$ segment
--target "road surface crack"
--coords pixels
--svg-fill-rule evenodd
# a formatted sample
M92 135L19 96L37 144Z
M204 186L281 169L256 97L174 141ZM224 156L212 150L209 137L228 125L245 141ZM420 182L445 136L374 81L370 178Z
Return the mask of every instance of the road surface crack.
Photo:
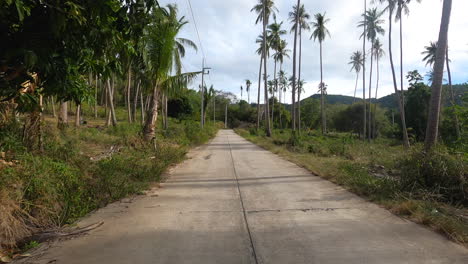
M255 264L259 263L254 244L251 231L249 225L243 199L242 193L240 187L240 185L234 160L232 151L232 147L229 140L229 135L227 135L227 142L228 142L231 159L234 173L236 179L236 183L242 209L243 216L245 223L250 243L252 253L255 263Z

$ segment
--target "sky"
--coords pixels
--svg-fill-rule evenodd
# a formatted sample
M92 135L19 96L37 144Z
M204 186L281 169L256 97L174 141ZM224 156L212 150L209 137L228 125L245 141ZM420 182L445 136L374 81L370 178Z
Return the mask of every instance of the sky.
M202 58L205 57L206 66L213 68L205 79L208 86L213 85L216 90L230 91L241 98L240 85L244 86L243 100L247 100L245 89L245 80L249 78L252 82L250 97L250 101L256 101L258 85L258 74L260 58L255 52L259 45L254 42L262 30L261 24L255 25L257 15L249 11L259 0L190 0L194 17L190 12L188 0L159 0L161 5L172 3L178 4L180 16L184 16L190 22L181 31L179 37L188 38L196 42L199 47L198 52L188 51L183 61L184 71L199 71L202 67ZM363 31L357 26L364 8L362 0L301 0L308 12L313 18L313 14L326 12L326 16L330 19L328 26L331 36L323 44L323 59L324 81L328 86L328 94L337 94L353 96L355 87L356 74L350 71L349 58L354 51L362 50L362 42L359 38ZM430 70L423 62L421 53L430 41L437 41L442 11L442 0L422 0L421 4L414 1L410 4L410 15L403 17L404 27L403 37L404 43L403 67L405 75L408 71L417 69L423 76ZM449 48L453 83L468 83L468 19L465 14L468 9L468 0L453 0L453 5L449 35ZM320 79L319 44L310 39L310 32L304 32L302 43L302 77L305 81L305 98L317 92ZM385 56L380 63L379 97L393 93L394 89L388 55L388 20L386 14L382 17L385 21L384 27L386 34L380 37L384 45ZM290 25L288 15L297 0L275 0L275 4L279 11L276 16L278 22L284 21L283 26L289 33L283 37L288 43L292 58L293 42L293 34L289 34ZM394 24L392 44L397 73L400 69L399 40L399 26ZM292 75L292 59L285 59L283 68L288 75ZM273 76L274 62L271 58L268 62L268 75ZM362 97L362 78L360 76L357 95ZM367 62L367 76L366 86L369 86L370 58ZM198 78L190 88L198 88L202 78ZM383 5L371 4L369 0L368 7L376 7L382 11ZM200 42L197 36L194 19L198 27ZM291 102L291 96L288 92L286 101ZM372 87L376 86L374 74Z

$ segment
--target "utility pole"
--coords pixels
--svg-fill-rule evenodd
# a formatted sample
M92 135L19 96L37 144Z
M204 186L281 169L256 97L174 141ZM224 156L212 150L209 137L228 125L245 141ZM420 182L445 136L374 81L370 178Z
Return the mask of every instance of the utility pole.
M227 119L228 109L228 105L226 102L225 113L225 129L227 129Z
M213 122L216 123L216 91L214 91L213 98Z
M202 76L201 93L201 127L203 128L205 123L204 116L204 75L209 73L210 68L205 67L205 61L203 58L202 63ZM208 70L207 73L205 73L205 70Z

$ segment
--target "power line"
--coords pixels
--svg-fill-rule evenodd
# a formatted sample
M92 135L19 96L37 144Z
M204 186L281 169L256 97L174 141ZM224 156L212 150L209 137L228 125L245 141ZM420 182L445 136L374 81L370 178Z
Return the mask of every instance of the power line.
M192 7L191 2L192 1L188 0L187 1L190 11L195 28L197 35L200 46L202 52L203 58L206 58L205 54L201 40L198 28L193 11Z

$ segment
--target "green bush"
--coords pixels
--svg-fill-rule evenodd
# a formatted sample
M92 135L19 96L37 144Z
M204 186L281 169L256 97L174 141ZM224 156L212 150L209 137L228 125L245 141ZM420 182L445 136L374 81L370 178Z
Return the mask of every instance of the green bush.
M401 173L401 177L402 187L406 190L412 192L431 192L433 197L436 199L454 204L459 204L468 205L468 174L465 160L463 158L448 154L445 150L441 149L428 153L426 153L418 149L400 159L398 163Z

